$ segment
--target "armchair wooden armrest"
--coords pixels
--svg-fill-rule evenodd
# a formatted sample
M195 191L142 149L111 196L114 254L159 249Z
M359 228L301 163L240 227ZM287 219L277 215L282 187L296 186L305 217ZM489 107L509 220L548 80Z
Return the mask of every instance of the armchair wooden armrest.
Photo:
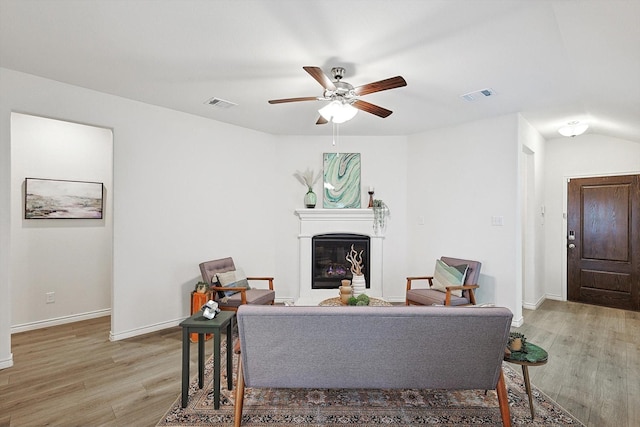
M412 281L416 280L428 280L429 284L429 287L432 287L433 283L432 284L433 276L413 276L411 277L407 277L407 283L406 290L411 290L412 282Z
M458 290L463 290L461 291L468 290L469 292L469 299L471 304L475 305L476 303L475 296L473 290L479 288L479 285L461 285L457 286L447 286L446 289L445 305L450 305L451 301L451 291Z
M259 280L268 281L269 290L273 290L273 282L274 278L272 277L247 277L247 280Z

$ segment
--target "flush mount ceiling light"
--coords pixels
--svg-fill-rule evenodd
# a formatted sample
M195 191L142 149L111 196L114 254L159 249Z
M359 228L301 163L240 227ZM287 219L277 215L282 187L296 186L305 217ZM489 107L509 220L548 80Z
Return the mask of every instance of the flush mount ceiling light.
M561 135L568 137L574 137L583 134L588 128L588 124L584 123L580 123L579 121L571 121L565 126L561 127L558 131Z
M319 112L323 118L334 123L343 123L354 118L358 111L358 109L354 108L351 104L336 100L331 102L327 105L320 109Z

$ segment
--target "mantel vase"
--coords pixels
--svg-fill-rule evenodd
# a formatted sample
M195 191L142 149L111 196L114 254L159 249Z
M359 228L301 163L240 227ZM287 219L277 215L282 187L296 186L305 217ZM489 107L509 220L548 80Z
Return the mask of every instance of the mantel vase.
M309 189L307 193L305 194L304 199L304 203L306 208L315 208L317 200L317 196L316 195L313 191L312 189Z

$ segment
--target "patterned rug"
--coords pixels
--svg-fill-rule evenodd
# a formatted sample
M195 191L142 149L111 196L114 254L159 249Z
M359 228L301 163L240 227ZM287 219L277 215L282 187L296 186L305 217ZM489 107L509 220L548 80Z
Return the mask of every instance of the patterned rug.
M263 427L307 425L326 426L364 425L368 426L385 425L411 426L422 425L454 426L469 425L502 426L495 390L486 393L482 390L460 391L434 390L407 390L309 389L256 389L246 388L242 426ZM226 368L222 365L221 394L220 410L213 409L212 364L211 358L205 365L205 388L198 389L197 374L190 384L188 407L181 408L180 395L156 426L233 426L233 392L226 390ZM507 387L513 425L540 426L584 426L578 420L532 385L536 418L532 421L527 397L522 377L506 363L503 368ZM222 340L223 347L221 360L225 360L225 340ZM237 366L237 355L234 355L234 367Z

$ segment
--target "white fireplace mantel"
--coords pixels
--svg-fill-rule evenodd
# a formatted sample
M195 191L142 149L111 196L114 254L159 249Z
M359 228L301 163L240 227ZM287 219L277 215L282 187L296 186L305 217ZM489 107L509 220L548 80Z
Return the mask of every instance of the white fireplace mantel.
M373 225L374 215L372 209L296 209L295 214L300 218L299 241L299 298L295 301L296 305L317 305L320 301L340 295L337 289L312 289L311 280L312 258L312 238L317 235L331 233L349 233L365 235L370 237L370 266L369 270L370 288L365 292L371 297L383 297L382 287L383 251L383 235L375 233Z

